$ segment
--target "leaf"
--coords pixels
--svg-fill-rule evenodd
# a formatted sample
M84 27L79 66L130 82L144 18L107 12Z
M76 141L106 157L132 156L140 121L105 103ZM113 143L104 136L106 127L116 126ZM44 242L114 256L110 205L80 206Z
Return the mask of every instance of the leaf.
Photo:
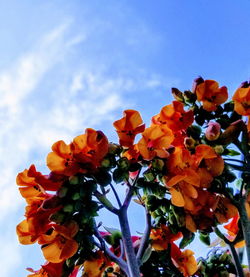
M146 262L150 257L152 252L152 246L150 245L149 244L145 251L141 260L141 262L142 264Z
M109 227L103 226L104 229L112 235L119 233L121 234L121 231L118 229Z

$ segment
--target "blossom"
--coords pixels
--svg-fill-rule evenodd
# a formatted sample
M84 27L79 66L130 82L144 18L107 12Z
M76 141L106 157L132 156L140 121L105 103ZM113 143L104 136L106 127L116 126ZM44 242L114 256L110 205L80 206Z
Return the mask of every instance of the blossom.
M59 174L63 174L67 176L71 176L79 172L86 173L87 169L91 169L97 167L108 151L108 141L105 135L100 131L96 131L90 128L86 128L85 134L78 136L74 138L73 142L68 145L63 141L61 140L57 142L52 145L52 152L49 153L47 157L47 165L51 171Z
M245 116L249 116L250 114L250 87L244 88L246 87L241 87L236 90L232 98L232 99L234 102L234 110L239 114Z
M83 265L84 269L83 277L102 277L102 275L107 267L113 265L109 259L104 255L102 251L96 251L91 259L86 260Z
M96 167L100 165L100 162L108 152L108 150L109 146L107 137L100 131L95 131L94 129L88 128L85 130L85 134L77 136L73 141L72 145L74 158L80 163L89 165L90 166Z
M24 198L28 198L35 197L43 195L46 191L56 191L58 190L62 183L63 182L55 182L51 180L50 180L48 175L42 175L40 172L36 171L35 165L31 165L29 169L25 169L24 171L19 173L16 178L16 182L19 187L19 190L21 194Z
M156 250L163 250L167 249L168 245L174 241L177 240L182 237L181 231L176 234L172 233L169 227L165 225L161 224L159 228L154 228L152 229L150 234L150 238L152 241L152 247Z
M180 102L176 101L173 101L172 104L165 106L161 109L160 113L152 118L152 122L155 124L166 124L170 129L174 131L185 130L191 125L194 119L193 111L190 110L186 111L184 109L184 104Z
M196 86L195 91L195 92L197 96L197 100L202 102L203 106L203 109L207 111L215 111L217 108L217 106L222 104L223 103L227 100L228 96L227 88L224 86L219 88L219 85L216 81L212 80L204 80L206 81L202 82Z
M198 266L194 256L194 252L188 249L181 251L177 246L173 244L171 247L171 256L173 261L175 265L185 277L191 276L198 270Z
M171 144L174 139L174 136L172 131L167 126L163 125L153 125L148 128L146 128L144 132L142 134L142 138L138 143L138 148L140 152L140 153L144 159L149 160L157 156L161 158L165 158L169 156L169 154L167 151Z
M141 117L138 111L132 110L125 110L124 113L124 117L114 122L113 124L116 129L119 139L120 145L127 147L131 147L133 145L134 141L136 135L143 132L145 129L145 124L142 124L143 122Z
M46 260L52 263L59 263L73 256L77 252L78 248L78 244L73 238L77 233L79 228L76 222L72 221L67 224L63 225L58 225L54 224L50 232L45 233L39 237L38 243L42 245L43 254Z
M27 270L33 273L34 274L30 274L26 277L57 277L62 275L63 267L63 262L59 263L53 263L47 262L43 265L42 265L41 269L37 270L32 270L34 269L28 268Z

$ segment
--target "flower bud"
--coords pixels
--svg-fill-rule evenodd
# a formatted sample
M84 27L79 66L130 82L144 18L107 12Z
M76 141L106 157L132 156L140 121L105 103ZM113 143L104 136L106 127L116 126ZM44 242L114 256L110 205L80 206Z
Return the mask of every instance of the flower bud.
M217 154L221 155L224 151L224 147L221 145L216 145L214 148L214 149L216 153Z
M208 126L205 133L206 138L210 141L213 141L218 139L220 135L221 127L219 123L217 122L209 121Z

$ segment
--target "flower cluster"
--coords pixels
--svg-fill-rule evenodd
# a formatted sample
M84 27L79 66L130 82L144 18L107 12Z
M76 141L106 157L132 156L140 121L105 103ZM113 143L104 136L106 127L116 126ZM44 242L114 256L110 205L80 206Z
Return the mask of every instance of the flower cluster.
M175 99L172 103L163 107L158 114L152 117L150 126L146 127L138 111L132 110L124 110L124 116L113 123L119 138L119 144L111 143L102 132L87 128L85 133L74 138L70 144L60 141L54 143L47 157L47 163L50 173L45 175L37 171L34 165L17 175L17 183L21 194L27 204L25 211L25 219L17 225L17 233L20 243L27 244L39 243L46 261L39 271L30 269L29 277L41 276L54 277L66 276L75 277L81 271L85 277L143 276L174 276L207 276L208 272L214 272L209 262L195 261L194 252L185 248L199 232L200 241L210 245L210 233L214 232L232 247L244 245L244 225L250 213L249 184L249 137L250 123L244 123L242 116L250 117L250 83L245 82L236 91L231 101L226 103L228 96L227 88L212 80L204 80L200 77L194 81L192 90L182 92L176 88L171 89ZM127 215L127 210L132 198L146 211L146 229L141 237L131 236ZM106 232L98 230L103 227L101 222L97 223L99 209L106 209L118 217L121 230L106 227ZM210 259L222 264L221 274L237 273L241 270L234 264L228 254L221 254L225 259L216 253ZM242 172L241 182L237 181L232 169ZM217 225L225 224L228 234L223 235ZM123 198L118 192L120 186L126 186L126 194ZM118 208L112 203L109 197L113 192ZM245 157L242 161L239 154Z

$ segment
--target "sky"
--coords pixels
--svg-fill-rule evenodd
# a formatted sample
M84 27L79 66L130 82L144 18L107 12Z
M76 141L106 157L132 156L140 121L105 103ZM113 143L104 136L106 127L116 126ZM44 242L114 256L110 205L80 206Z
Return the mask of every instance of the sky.
M160 108L172 101L170 87L177 87L182 90L191 88L193 79L200 75L206 79L215 79L222 85L226 85L232 94L242 81L249 80L250 72L250 41L249 0L195 0L191 1L181 0L136 1L128 0L71 0L21 0L2 0L0 4L0 158L1 191L0 198L0 277L27 276L26 267L37 269L44 263L39 246L20 246L15 235L15 227L23 218L25 204L18 191L15 181L17 173L34 164L44 173L49 173L44 162L53 142L62 139L68 143L77 135L83 133L85 128L89 127L103 130L111 141L118 141L112 126L113 121L121 117L124 109L131 108L139 111L148 125L152 116L159 112ZM134 229L143 232L143 221L136 221Z

